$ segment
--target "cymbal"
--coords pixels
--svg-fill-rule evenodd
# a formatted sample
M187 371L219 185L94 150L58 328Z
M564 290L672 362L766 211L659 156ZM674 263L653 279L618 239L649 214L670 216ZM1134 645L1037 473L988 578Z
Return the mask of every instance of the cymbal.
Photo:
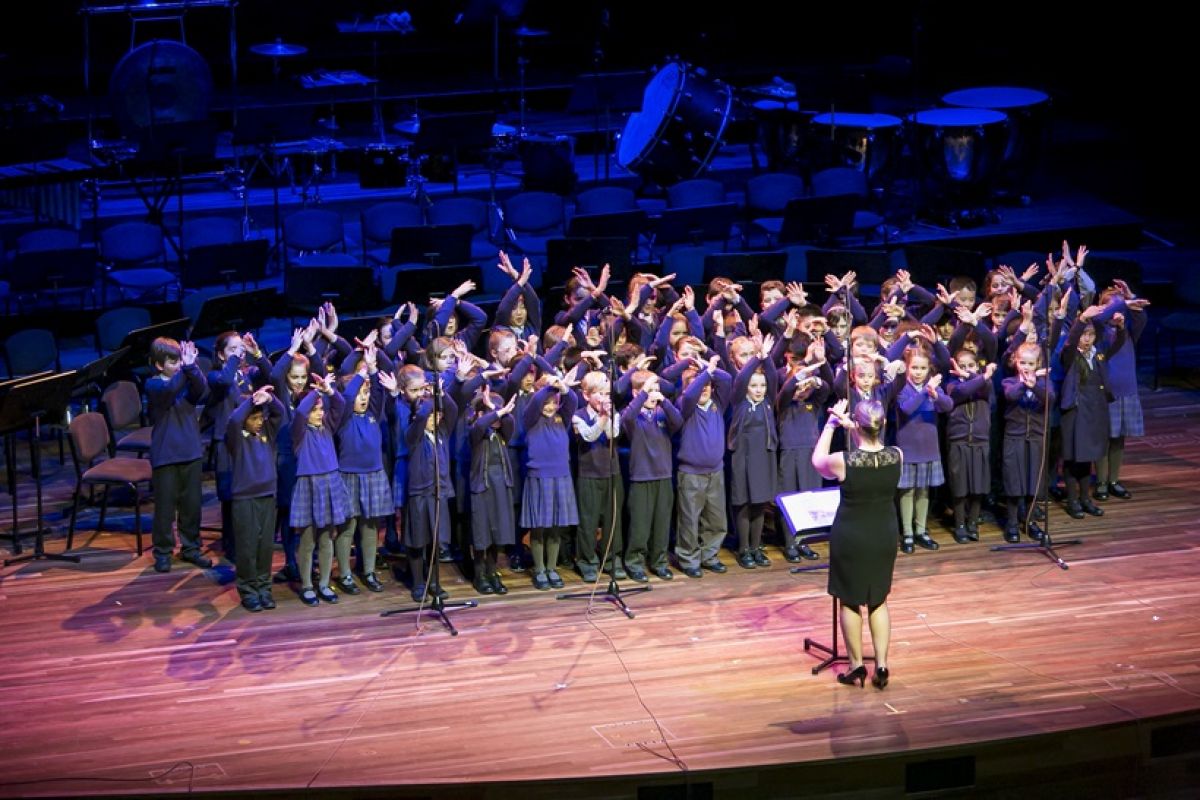
M545 37L550 35L550 31L543 29L535 29L525 26L521 26L514 31L514 35L519 38L538 38Z
M276 42L252 45L249 49L252 53L259 55L273 58L298 56L307 53L308 48L302 45L285 43L278 40Z

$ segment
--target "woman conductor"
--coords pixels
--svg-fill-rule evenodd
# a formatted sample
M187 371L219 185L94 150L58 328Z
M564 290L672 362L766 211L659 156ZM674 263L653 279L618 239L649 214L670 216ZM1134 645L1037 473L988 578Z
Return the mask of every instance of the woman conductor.
M886 414L881 404L873 400L857 404L852 415L847 415L846 399L834 405L812 455L812 465L822 476L840 481L841 501L831 529L828 592L841 602L841 626L849 654L850 670L836 677L841 684L863 686L868 672L863 662L862 605L867 607L876 665L871 683L881 691L888 683L887 653L890 633L890 620L886 603L892 579L897 550L898 527L894 496L901 472L902 454L899 448L884 446L881 438ZM840 426L853 432L854 450L829 454L834 428Z

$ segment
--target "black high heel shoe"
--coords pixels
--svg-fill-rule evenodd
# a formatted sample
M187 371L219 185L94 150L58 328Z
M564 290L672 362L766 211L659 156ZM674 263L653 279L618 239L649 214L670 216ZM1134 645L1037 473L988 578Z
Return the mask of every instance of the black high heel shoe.
M889 671L887 667L879 667L875 669L871 681L874 687L879 690L883 690L887 686L889 678Z
M861 688L865 687L865 682L868 670L864 664L848 672L837 674L836 679L840 684L853 686L857 681Z

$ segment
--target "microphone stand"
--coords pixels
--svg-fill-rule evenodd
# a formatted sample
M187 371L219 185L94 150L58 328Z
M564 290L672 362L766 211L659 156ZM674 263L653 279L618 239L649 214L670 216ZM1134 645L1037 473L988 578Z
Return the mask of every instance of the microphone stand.
M1063 570L1069 569L1069 565L1056 552L1055 547L1073 546L1082 544L1081 539L1071 539L1053 543L1050 534L1049 493L1044 487L1049 459L1049 420L1051 391L1050 358L1054 345L1048 333L1043 345L1043 361L1046 371L1046 387L1044 395L1043 412L1042 453L1037 482L1040 498L1035 496L1026 513L1025 522L1026 531L1032 531L1036 541L995 545L989 549L994 552L1022 550L1033 550L1039 552L1052 561ZM1044 529L1040 528L1032 518L1039 503L1042 508ZM1050 313L1053 314L1054 298L1057 292L1051 294L1051 304ZM1049 325L1051 331L1054 327L1052 321Z
M597 584L593 584L592 591L558 594L556 600L588 599L590 612L592 599L597 597L615 606L630 619L636 616L626 603L624 597L651 591L651 586L640 586L622 590L613 574L615 567L609 574L608 585L602 593L597 593ZM610 416L609 426L605 433L608 438L609 467L608 484L608 496L610 505L609 524L605 542L605 551L601 559L601 565L608 563L611 552L616 518L620 510L616 506L615 479L611 467L616 456L615 451L616 443L611 433L614 416ZM607 333L608 343L608 374L610 382L610 405L616 382L614 350L615 342L613 327L610 320ZM609 413L615 414L615 407Z
M435 477L434 482L434 521L431 539L425 598L433 594L428 606L430 613L437 617L452 636L457 636L459 632L455 627L447 614L447 610L478 607L478 603L474 600L447 602L441 598L440 567L437 551L439 542L442 507L442 495L440 461L440 444L439 433L443 422L442 409L442 380L439 372L435 379L433 389L433 412L435 420L433 451ZM417 605L381 612L380 616L385 617L416 612L418 622L427 605L423 601Z

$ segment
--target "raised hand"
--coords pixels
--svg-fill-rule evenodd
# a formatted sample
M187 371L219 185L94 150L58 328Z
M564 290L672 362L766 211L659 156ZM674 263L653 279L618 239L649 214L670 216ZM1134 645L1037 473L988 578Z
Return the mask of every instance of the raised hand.
M1039 267L1036 261L1032 263L1021 273L1020 277L1023 282L1027 282L1037 275Z
M320 393L330 395L334 393L333 385L334 377L331 375L323 375L315 372L310 375L310 383L311 387Z
M267 385L255 391L252 395L252 401L255 406L265 405L273 399L274 386Z
M840 427L851 429L856 428L855 424L848 414L849 403L848 399L841 399L834 404L829 410L829 416L835 420Z
M514 411L517 397L514 393L510 398L506 404L497 410L497 414L501 417L507 414L510 414Z
M261 348L251 332L246 332L241 336L243 343L245 352L254 358L258 358L262 356Z
M460 299L464 296L476 290L476 284L472 280L467 280L454 289L452 294L456 299Z
M685 286L681 296L683 308L687 313L695 310L695 297L693 288L690 286Z
M828 294L836 294L842 285L841 281L835 276L831 274L824 275L824 282Z
M362 364L370 374L377 371L378 357L378 350L373 341L365 347L362 360Z
M398 395L398 383L393 373L380 371L376 374L380 384L392 397Z
M675 272L664 276L653 278L649 283L650 286L656 289L663 284L670 284L676 277Z
M775 343L775 337L769 333L762 337L761 345L759 353L760 357L765 360L769 359Z
M481 401L486 408L490 410L495 410L495 406L489 384L485 383L484 384L481 391Z
M807 304L807 295L805 290L799 282L792 281L786 285L786 295L789 302L794 306L799 307Z
M518 274L509 257L505 251L500 250L498 254L498 261L497 268L515 282L518 278Z
M793 308L786 313L783 318L785 323L784 332L785 338L792 338L795 334L799 326L799 319L798 310Z
M631 319L632 315L625 303L617 297L614 296L609 298L610 307L617 316L619 316L627 321Z
M1134 298L1126 301L1126 304L1129 309L1135 311L1141 311L1151 304L1149 300L1144 298Z
M910 292L914 285L909 272L906 270L901 269L896 272L897 283L902 292L906 294Z
M322 306L325 312L326 326L330 335L336 334L339 324L339 318L336 309L332 302L327 302Z
M984 376L986 380L990 380L992 378L998 367L998 365L994 362L986 365L983 371Z
M596 294L602 294L606 291L611 275L611 265L607 263L602 266L599 283L595 284L594 289Z
M294 355L299 352L300 348L304 345L306 329L298 326L294 330L288 350L289 354Z
M951 295L943 284L939 283L936 286L936 298L941 305L947 306L951 305L952 301Z
M932 397L936 396L937 390L941 384L944 376L939 372L931 376L926 383L926 389L930 396Z
M952 360L949 365L949 369L952 375L966 381L971 376L966 371L962 369L956 361Z
M196 345L190 341L185 341L180 344L180 361L183 366L190 366L195 364L198 356L198 351Z
M961 322L971 326L975 325L977 321L976 315L964 307L959 306L954 310L957 317Z
M1065 317L1069 310L1070 300L1073 294L1073 286L1065 291L1060 299L1056 316L1060 318Z
M747 325L747 331L752 338L760 335L759 320L758 314L753 314L750 319L749 323Z
M993 310L993 305L989 302L982 302L976 308L974 314L974 319L977 322L990 316Z

